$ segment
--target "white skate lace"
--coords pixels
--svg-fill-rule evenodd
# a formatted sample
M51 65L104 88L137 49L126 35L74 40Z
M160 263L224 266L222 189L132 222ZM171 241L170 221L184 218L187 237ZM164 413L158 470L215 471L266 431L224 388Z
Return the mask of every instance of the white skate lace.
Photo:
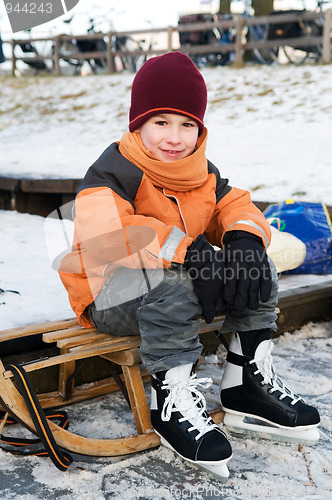
M162 421L169 421L171 417L172 412L178 412L182 413L183 417L178 419L179 423L189 420L193 427L188 428L187 433L196 430L200 432L194 437L197 440L206 433L213 429L219 427L213 421L211 417L206 418L203 414L206 410L206 402L204 397L197 387L198 386L205 388L209 387L212 383L212 378L205 378L197 379L194 373L190 378L184 381L175 382L170 380L165 379L163 383L162 389L167 389L169 393L164 402L161 417Z
M264 359L254 359L249 362L249 364L255 363L258 369L254 373L255 376L259 373L263 376L263 380L260 384L264 385L268 384L272 386L268 392L273 393L277 391L281 393L278 400L282 400L287 397L288 397L292 400L289 405L293 406L301 399L285 386L281 379L276 376L272 360L272 354L273 344L274 343L270 342L268 352Z

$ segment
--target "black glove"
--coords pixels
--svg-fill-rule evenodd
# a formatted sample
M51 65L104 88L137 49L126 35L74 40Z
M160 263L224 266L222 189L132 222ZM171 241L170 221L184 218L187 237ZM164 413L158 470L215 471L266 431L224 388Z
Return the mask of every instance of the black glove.
M226 233L224 239L225 277L225 281L223 297L227 305L232 305L237 309L241 309L248 308L254 310L258 309L259 305L259 299L263 302L267 302L270 296L272 287L270 266L269 265L266 252L261 239L257 236L244 231L233 231Z
M193 282L195 292L202 308L202 315L207 323L211 323L214 318L218 302L222 300L222 296L224 269L223 255L221 251L217 251L209 244L204 235L200 234L188 248L184 263L184 265L188 270Z

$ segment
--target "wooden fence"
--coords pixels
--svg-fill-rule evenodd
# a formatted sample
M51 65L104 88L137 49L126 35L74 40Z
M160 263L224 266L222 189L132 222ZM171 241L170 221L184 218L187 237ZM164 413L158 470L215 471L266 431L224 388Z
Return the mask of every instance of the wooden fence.
M15 75L16 65L18 60L25 62L52 60L53 73L57 75L61 75L60 60L68 60L69 56L61 51L63 42L75 40L103 39L106 43L106 50L90 52L70 52L70 59L75 60L103 59L107 61L107 72L112 74L115 70L114 61L116 57L132 57L157 55L176 50L193 55L212 53L234 52L234 65L239 67L243 66L243 55L245 51L256 49L263 50L285 46L302 47L310 47L318 45L322 47L321 62L326 63L331 62L331 38L332 10L330 9L322 13L309 12L277 14L266 16L245 18L238 14L231 19L214 22L189 24L157 29L150 29L120 32L96 33L76 36L72 35L60 35L48 38L14 39L10 41L12 48L12 74ZM274 40L247 40L244 34L245 30L248 26L309 21L321 18L324 17L323 31L322 36L307 36ZM240 32L241 36L235 36L234 43L215 43L207 45L179 45L179 36L175 43L173 34L211 30L216 29L234 29L236 34ZM165 34L167 42L163 48L153 48L128 51L114 49L114 37L135 37L147 34ZM52 45L52 51L47 55L37 55L34 57L18 56L14 53L17 45L28 42L37 43L35 42L49 41Z

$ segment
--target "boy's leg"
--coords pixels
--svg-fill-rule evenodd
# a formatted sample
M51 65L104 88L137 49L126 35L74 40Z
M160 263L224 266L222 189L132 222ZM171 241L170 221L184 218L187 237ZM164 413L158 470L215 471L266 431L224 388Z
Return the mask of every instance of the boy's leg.
M206 387L211 383L210 379L197 379L192 367L201 353L202 346L199 340L199 320L201 309L194 291L192 282L186 270L162 270L162 278L157 286L149 290L139 271L125 270L121 281L120 274L114 275L109 284L98 297L95 304L89 307L90 314L97 327L103 331L119 335L141 334L141 358L144 365L152 375L151 400L151 418L154 429L160 435L162 443L177 453L186 460L198 465L223 479L228 477L227 463L232 454L231 447L225 435L207 414L205 399L198 389L199 385ZM121 300L121 295L126 296L124 283L144 294L125 303L113 305ZM111 303L114 307L104 308Z
M226 413L224 423L230 426L247 430L281 437L286 440L307 443L315 443L318 439L319 435L316 428L319 422L319 415L316 409L306 404L288 389L284 385L275 375L271 353L273 345L271 341L273 332L277 329L275 321L277 317L275 312L278 290L277 275L274 265L270 262L272 277L272 291L268 303L261 303L258 311L236 311L232 310L227 314L225 323L223 327L223 331L233 331L223 378L221 384L221 402ZM246 421L247 417L252 417L260 421L261 426Z
M141 338L141 344L140 351L143 364L153 374L189 363L193 364L197 361L202 350L202 345L199 340L199 332L200 328L199 319L201 312L197 297L194 292L192 282L186 270L165 270L162 282L156 287L151 290L143 297L137 312Z
M253 310L247 309L239 310L232 307L227 310L225 321L222 328L223 332L237 332L244 331L249 332L255 330L259 330L263 329L271 331L271 338L274 331L277 331L277 324L276 326L277 315L275 311L278 300L278 278L276 269L271 259L269 259L272 281L272 288L269 300L265 303L260 302L258 310Z
M190 279L186 270L163 270L151 271L133 270L123 268L111 277L92 305L88 309L91 319L100 331L120 336L135 335L141 335L141 344L140 351L142 362L148 371L152 374L189 363L193 364L197 361L202 350L202 345L199 340L199 332L200 328L199 319L201 310Z

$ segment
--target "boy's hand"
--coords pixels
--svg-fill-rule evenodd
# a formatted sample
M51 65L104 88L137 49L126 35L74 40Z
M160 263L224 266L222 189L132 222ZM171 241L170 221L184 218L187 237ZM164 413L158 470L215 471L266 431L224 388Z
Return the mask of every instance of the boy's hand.
M259 299L262 302L267 302L270 296L272 287L270 266L268 262L267 255L260 238L250 233L243 231L232 231L225 234L224 241L225 275L225 283L223 297L227 305L232 305L238 309L248 308L254 310L258 309L259 305Z
M188 270L193 282L195 292L202 308L202 315L207 323L211 323L214 318L217 304L222 300L222 295L224 275L224 263L223 256L221 251L217 251L209 244L204 235L200 234L188 248L185 260L184 265Z

